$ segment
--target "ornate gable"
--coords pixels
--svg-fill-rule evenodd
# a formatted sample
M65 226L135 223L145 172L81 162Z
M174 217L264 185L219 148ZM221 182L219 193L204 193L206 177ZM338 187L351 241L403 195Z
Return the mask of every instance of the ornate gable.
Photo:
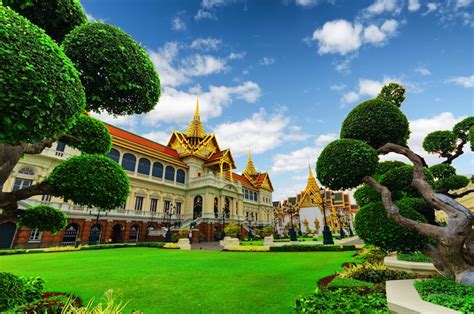
M305 189L302 194L300 202L300 207L303 208L310 207L314 207L316 206L321 207L322 199L320 193L320 188L315 179L313 175L310 166L309 168L309 172L308 181Z

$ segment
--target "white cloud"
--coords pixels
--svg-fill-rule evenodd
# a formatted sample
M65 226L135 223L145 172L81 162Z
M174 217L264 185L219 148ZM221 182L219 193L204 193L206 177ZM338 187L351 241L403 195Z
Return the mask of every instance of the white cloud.
M470 6L472 2L472 0L456 0L456 8L462 8Z
M143 134L142 135L142 136L149 139L153 141L161 144L166 145L170 137L171 132L155 131L151 132L150 132Z
M213 130L219 141L221 148L225 148L230 147L234 156L245 155L249 149L255 154L259 154L273 149L281 145L286 142L298 140L303 140L307 137L299 131L302 129L290 125L290 118L281 110L272 114L268 114L262 107L258 112L256 112L250 117L240 121L223 123L216 126Z
M231 60L242 59L245 57L246 53L245 50L244 52L240 52L238 53L232 52L228 55L227 59Z
M295 3L298 7L299 6L306 8L315 6L322 2L321 0L296 0ZM334 4L335 2L335 0L328 0L325 2L331 3L329 4Z
M186 30L186 25L184 21L178 16L177 16L173 18L172 23L172 30L177 31L182 31Z
M427 3L426 5L427 9L428 10L421 15L425 16L431 13L432 12L436 11L439 7L439 4L437 3L431 2L433 3Z
M204 19L210 19L217 20L217 16L215 14L216 8L221 7L238 2L240 2L240 0L202 0L201 3L201 7L198 11L194 17L197 21Z
M105 22L105 19L99 18L98 18L95 16L94 16L90 13L86 11L85 12L86 17L89 22Z
M222 72L227 70L227 60L208 55L195 54L187 57L177 62L177 57L181 48L179 44L175 42L167 42L164 46L157 51L148 50L148 53L158 72L159 73L162 86L170 86L174 87L191 82L192 77L203 76Z
M275 59L273 58L263 57L263 58L259 60L259 64L262 65L263 65L267 66L272 64L275 63Z
M321 55L331 53L336 53L345 55L351 52L355 52L364 44L368 44L381 45L385 44L387 40L395 35L399 24L395 19L387 19L380 26L372 24L365 27L361 24L356 22L354 24L345 20L338 20L326 22L322 27L314 31L312 39L318 42L319 47L318 52ZM342 63L338 65L336 69L340 72L346 70L353 57L350 57Z
M330 86L330 89L334 91L339 91L343 90L346 86L345 84L334 84Z
M386 12L400 13L400 6L397 0L376 0L375 2L366 9L369 14L380 14Z
M395 78L386 77L381 81L372 80L366 79L359 79L359 85L357 91L351 91L344 94L341 99L341 104L344 105L358 101L361 97L366 96L372 98L378 95L384 85L391 82L401 83L401 81Z
M415 72L423 76L428 76L432 74L431 71L424 66L420 66L416 68L415 67Z
M408 3L408 10L412 12L419 10L419 9L421 6L419 0L409 0Z
M193 41L190 46L193 49L206 51L215 50L219 48L219 47L222 43L222 41L218 39L209 37L210 38L198 38Z
M104 111L99 114L98 114L94 112L91 114L102 121L115 126L125 128L129 130L131 129L133 130L137 124L139 120L139 116L137 115L121 116L115 116L111 115Z
M324 146L329 143L337 139L338 138L338 134L334 133L330 133L326 134L323 134L316 138L315 143L316 145L320 146Z
M192 118L195 108L197 90L191 90L188 92L178 90L172 87L164 87L159 102L153 110L143 116L143 124L148 125L154 125L159 122L162 123L186 123ZM232 103L233 99L240 99L251 104L255 102L261 97L261 90L257 83L250 81L243 82L243 84L229 87L225 86L210 86L208 91L199 95L201 120L205 121L211 118L220 116L222 112L222 108L228 104Z
M472 76L460 76L451 78L446 81L449 83L453 83L457 85L461 86L465 88L473 88L474 86L474 75L470 75Z
M205 19L217 20L217 19L216 15L212 12L200 9L199 9L195 16L194 17L195 20L197 21Z
M321 147L304 147L304 148L297 150L291 152L287 154L276 154L273 158L273 162L271 170L272 172L277 173L289 172L301 169L308 168L308 162L316 160L320 153L322 149Z

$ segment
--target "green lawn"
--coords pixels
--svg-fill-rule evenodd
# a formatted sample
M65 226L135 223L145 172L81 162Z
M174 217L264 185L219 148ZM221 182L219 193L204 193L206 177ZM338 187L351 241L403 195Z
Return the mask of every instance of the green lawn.
M80 296L85 300L102 295L107 289L121 290L124 298L131 301L127 310L138 309L148 313L215 313L219 312L234 313L290 313L298 295L308 295L314 290L319 279L340 270L343 262L351 261L353 252L324 252L290 253L276 252L260 253L209 251L183 251L148 248L127 248L105 250L0 256L0 270L24 276L41 276L46 282L46 291L71 292Z

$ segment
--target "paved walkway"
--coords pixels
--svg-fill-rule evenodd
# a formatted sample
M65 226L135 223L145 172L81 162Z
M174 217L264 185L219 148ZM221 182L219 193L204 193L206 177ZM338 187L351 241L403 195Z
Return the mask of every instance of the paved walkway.
M194 250L201 250L199 249L206 250L222 250L222 247L219 246L219 242L203 242L199 243L192 243L191 247L193 251Z

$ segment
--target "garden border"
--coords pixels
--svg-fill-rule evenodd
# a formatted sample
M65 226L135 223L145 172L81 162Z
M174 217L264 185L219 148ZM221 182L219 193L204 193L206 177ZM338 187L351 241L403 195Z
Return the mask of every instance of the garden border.
M432 263L415 262L405 261L398 260L396 255L389 255L384 258L384 264L391 269L396 270L400 270L413 273L425 275L428 274L438 274L437 270Z

